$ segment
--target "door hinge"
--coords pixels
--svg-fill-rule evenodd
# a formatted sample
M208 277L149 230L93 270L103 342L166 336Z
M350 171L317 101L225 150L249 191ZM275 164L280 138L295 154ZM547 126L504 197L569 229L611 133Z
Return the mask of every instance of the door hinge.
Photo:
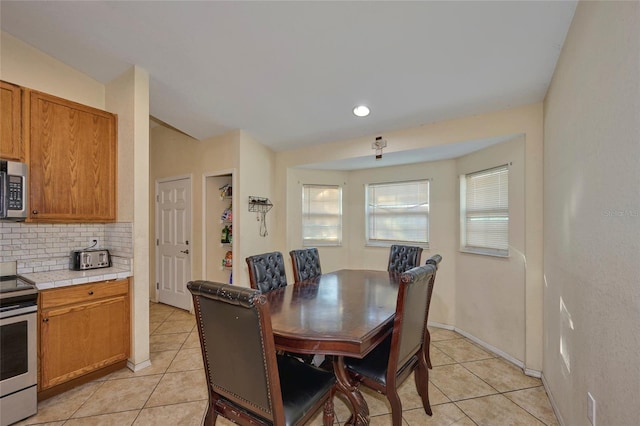
M159 290L159 282L157 282L156 285L156 290Z
M159 202L159 195L156 195L156 201Z
M159 246L159 239L156 239L156 245Z

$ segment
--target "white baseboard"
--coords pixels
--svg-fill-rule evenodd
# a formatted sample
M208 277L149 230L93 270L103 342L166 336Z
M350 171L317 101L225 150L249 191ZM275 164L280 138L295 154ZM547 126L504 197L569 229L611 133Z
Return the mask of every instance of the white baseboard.
M557 420L560 426L565 426L565 424L556 403L552 393L549 391L549 387L545 377L542 373L541 377L542 383L553 410Z
M135 364L129 360L127 362L127 366L131 371L136 372L148 367L152 366L150 359L137 364Z
M519 360L503 351L481 340L465 331L453 326L434 322L428 322L428 326L450 330L454 331L462 335L485 349L506 360L523 370L524 374L532 377L541 378L542 374L540 371L531 369L525 367L524 362Z

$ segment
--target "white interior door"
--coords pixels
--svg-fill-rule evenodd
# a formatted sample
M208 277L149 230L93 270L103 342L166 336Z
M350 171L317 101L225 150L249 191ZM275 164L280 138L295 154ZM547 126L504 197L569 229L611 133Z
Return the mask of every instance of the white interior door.
M157 261L156 268L158 301L183 309L190 310L191 306L191 296L186 286L187 282L191 280L191 252L192 248L190 244L191 226L191 179L187 177L163 181L157 184L156 210L157 214L157 233L156 237L157 251Z

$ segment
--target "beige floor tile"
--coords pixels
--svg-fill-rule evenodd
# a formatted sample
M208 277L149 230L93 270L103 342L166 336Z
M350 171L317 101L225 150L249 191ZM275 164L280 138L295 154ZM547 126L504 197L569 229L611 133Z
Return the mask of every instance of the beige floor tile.
M360 386L360 390L364 397L369 409L370 416L376 416L391 413L391 408L390 404L385 396L363 386Z
M154 334L149 337L150 347L150 352L158 352L163 351L176 350L180 349L182 345L185 341L189 335L189 333L175 333L173 334Z
M198 401L148 408L144 408L140 413L134 424L135 426L152 425L169 425L200 426L202 424L207 407L207 400L203 401Z
M204 370L194 370L185 372L171 373L166 373L162 378L146 403L144 408L154 407L171 404L207 400L208 396L206 381Z
M347 399L341 394L337 394L334 398L334 406L335 416L338 424L343 424L350 418L351 414L350 406Z
M165 373L178 353L177 349L168 351L154 352L150 353L151 366L134 372L127 368L123 368L105 377L108 380L155 375Z
M457 362L464 362L493 358L496 356L485 350L479 346L466 339L454 339L452 340L448 340L432 342L432 345L436 347Z
M181 349L177 354L168 368L166 372L173 372L193 370L202 370L204 367L202 355L202 352L200 348L194 348L190 349Z
M150 335L154 334L155 330L164 322L162 321L156 321L154 322L150 322L149 325L149 333Z
M446 396L452 401L489 395L498 393L497 391L463 367L458 364L435 367L430 371L430 379L435 386Z
M416 389L414 374L411 374L402 384L399 388L398 391L402 404L403 411L418 408L423 408L422 400ZM443 403L445 402L449 402L449 399L430 382L429 383L429 397L430 405Z
M462 365L499 391L504 392L529 388L540 386L542 383L540 379L532 377L526 376L521 369L507 361L499 358L492 358L492 359L463 363Z
M486 397L470 399L456 402L456 405L462 410L479 426L500 426L502 425L541 426L545 425L528 412L502 395L492 395Z
M437 366L451 364L457 363L454 359L447 355L434 345L432 344L430 347L430 357L432 366Z
M557 426L558 422L546 392L543 386L506 393L503 395L515 403L539 419L548 426Z
M154 331L154 335L164 334L185 333L189 333L194 330L196 325L194 319L188 320L176 320L174 321L166 320Z
M370 426L388 426L392 424L392 415L390 414L385 414L381 415L376 415L370 416ZM406 421L405 423L403 419L403 426L406 426Z
M182 347L183 349L192 348L196 348L200 349L201 348L200 344L199 335L196 327L189 335L185 341Z
M152 323L156 323L165 321L171 314L171 310L167 309L157 309L153 310L150 310L149 317L149 322Z
M453 403L447 403L432 407L433 416L429 416L421 409L416 409L403 411L403 418L409 426L447 426L455 424L462 421L469 420L467 416Z
M429 327L431 338L431 342L438 341L457 339L463 338L462 336L454 331L440 328Z
M91 382L75 388L61 394L45 400L38 403L38 411L36 415L18 423L18 425L25 425L38 424L66 420L75 412L99 389L102 384L101 382Z
M186 320L191 320L195 322L195 315L189 311L176 308L176 309L172 310L172 311L171 315L167 318L167 321Z
M215 426L236 426L236 424L227 419L220 416L219 415L216 419Z
M61 421L48 422L42 423L38 422L37 425L40 426L61 426L65 424L67 420L63 420ZM30 423L18 422L11 426L19 426L29 424L33 424L35 423Z
M84 417L125 411L143 408L145 403L158 384L162 376L160 375L140 377L105 381L100 387L82 406L80 409L73 414L72 418Z
M71 419L66 422L65 425L70 426L125 426L132 425L140 411L137 410L136 410L122 412L102 415Z

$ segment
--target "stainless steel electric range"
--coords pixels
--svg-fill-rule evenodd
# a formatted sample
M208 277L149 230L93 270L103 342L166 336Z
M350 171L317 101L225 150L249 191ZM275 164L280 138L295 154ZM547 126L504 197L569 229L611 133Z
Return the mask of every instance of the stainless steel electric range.
M37 413L37 287L16 275L0 276L0 426L6 426Z

